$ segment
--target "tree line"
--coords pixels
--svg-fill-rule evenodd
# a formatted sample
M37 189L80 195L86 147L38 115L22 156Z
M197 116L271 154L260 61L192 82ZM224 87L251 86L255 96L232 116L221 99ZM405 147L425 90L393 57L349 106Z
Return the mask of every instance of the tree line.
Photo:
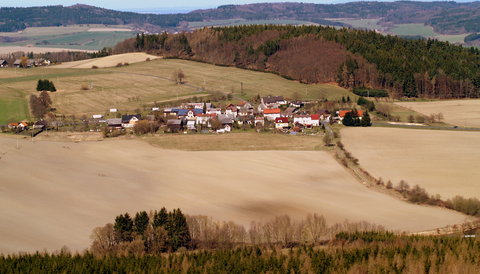
M336 29L332 27L314 26L295 26L254 25L223 28L216 28L196 30L192 33L170 34L149 35L142 36L144 41L154 41L147 43L132 39L121 44L122 51L144 50L172 57L177 57L211 63L273 72L286 77L308 83L329 82L336 81L340 85L350 89L365 87L388 91L393 98L401 96L435 98L476 98L480 96L480 50L475 48L466 48L448 43L430 39L424 40L409 40L394 36L380 34L373 31L345 29Z
M387 232L368 232L337 233L332 240L320 246L304 245L287 249L263 246L245 246L228 249L205 250L190 252L179 252L166 255L154 255L96 256L89 252L82 254L73 254L65 249L53 254L40 253L0 256L0 273L36 273L40 272L57 273L134 273L138 272L145 273L476 273L480 272L480 242L474 238L465 238L461 235L437 236L418 236L398 235Z

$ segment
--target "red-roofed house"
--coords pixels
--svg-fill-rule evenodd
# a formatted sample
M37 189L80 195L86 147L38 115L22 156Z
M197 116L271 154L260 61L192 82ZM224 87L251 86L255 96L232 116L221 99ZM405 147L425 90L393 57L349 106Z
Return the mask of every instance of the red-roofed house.
M279 108L276 108L272 109L265 109L263 110L264 116L267 120L273 121L277 118L281 117L281 110Z
M311 126L313 127L320 126L320 114L312 114L311 117Z
M347 113L354 111L352 110L341 110L337 112L339 117L340 117L340 120L344 120L343 119ZM362 118L363 114L363 111L361 110L356 110L358 118Z
M279 117L275 119L275 128L278 129L284 129L289 127L289 119L286 117Z

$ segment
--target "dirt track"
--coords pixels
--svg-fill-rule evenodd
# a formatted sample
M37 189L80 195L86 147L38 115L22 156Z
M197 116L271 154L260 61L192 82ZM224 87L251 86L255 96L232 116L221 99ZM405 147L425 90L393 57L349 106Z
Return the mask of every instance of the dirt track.
M43 249L54 250L66 245L74 250L81 250L88 247L91 229L112 221L116 215L125 212L180 207L188 214L205 214L221 220L232 220L247 225L252 220L265 220L280 214L289 214L294 217L303 217L310 212L317 212L325 215L329 223L340 222L346 219L353 221L363 220L383 225L390 229L413 231L419 231L464 222L465 216L448 210L412 205L370 190L357 182L326 152L270 151L259 151L227 152L221 151L191 152L157 149L143 142L131 140L92 142L61 142L20 140L20 149L16 149L16 139L0 136L0 173L2 177L0 185L0 252L34 251Z

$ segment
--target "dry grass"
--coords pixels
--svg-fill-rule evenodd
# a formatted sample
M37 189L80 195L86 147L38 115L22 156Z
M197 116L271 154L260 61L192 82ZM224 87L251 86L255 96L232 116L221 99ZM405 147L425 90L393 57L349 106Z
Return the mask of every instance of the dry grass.
M294 136L282 134L261 133L249 132L247 133L213 134L164 134L152 137L143 137L142 139L155 146L166 149L174 149L190 151L247 151L270 150L293 150L297 151L306 150L319 150L323 148L323 142L321 137L317 136Z
M0 243L0 252L31 251L44 249L53 250L66 245L74 250L88 248L89 236L93 228L112 221L115 216L123 212L158 209L163 206L171 209L179 207L188 214L207 214L219 220L234 220L247 226L251 220L267 220L274 216L286 213L295 218L303 217L310 212L317 212L325 215L329 223L363 220L384 225L388 228L411 231L420 231L462 222L465 215L442 209L412 205L370 190L360 184L325 151L240 151L222 151L192 152L157 149L143 142L133 140L93 142L62 142L21 140L19 150L15 149L17 139L0 137L0 171L2 175L0 197L0 232L2 236Z
M404 107L409 108L426 115L442 113L444 117L444 121L450 124L455 125L469 127L480 127L480 99L471 100L467 99L465 100L449 100L425 102L401 102L395 103Z
M68 62L51 67L54 68L80 68L89 69L93 67L91 66L96 66L100 68L110 67L114 67L120 63L127 63L131 64L133 63L144 62L148 57L150 60L154 60L160 58L160 57L144 53L137 52L139 53L132 53L113 55L101 58L90 59L72 62Z
M478 163L480 152L480 133L476 132L402 129L382 128L349 128L342 130L342 140L347 150L360 160L360 165L377 178L381 177L385 182L390 180L396 185L400 180L404 180L412 186L417 184L424 188L431 194L439 194L444 198L449 198L458 195L480 198L480 189L477 184L480 179L480 169L478 169Z

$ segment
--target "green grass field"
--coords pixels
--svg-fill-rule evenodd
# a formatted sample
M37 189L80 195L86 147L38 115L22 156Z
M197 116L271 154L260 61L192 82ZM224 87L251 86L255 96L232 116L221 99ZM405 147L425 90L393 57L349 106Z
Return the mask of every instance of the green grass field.
M120 28L117 26L91 25L73 25L75 26L59 27L50 27L28 28L22 32L8 33L0 33L0 36L19 38L23 38L24 40L6 43L7 42L0 43L0 46L21 46L32 45L40 47L63 48L87 50L99 50L105 47L111 47L124 40L133 37L135 33L124 28ZM109 28L109 31L90 31L101 29Z
M421 24L400 24L390 30L393 34L401 36L415 36L417 35L425 37L432 37L437 35L438 34L434 32L432 27Z
M30 115L28 105L27 97L27 93L23 92L23 91L7 87L0 85L0 125L4 125L10 122L19 121L26 119L30 119Z
M16 105L26 105L28 94L35 94L36 82L40 79L48 79L53 81L58 91L50 94L58 114L80 115L104 114L111 108L117 108L122 113L129 113L139 110L147 109L156 102L165 102L209 95L214 92L231 93L237 98L249 99L258 94L262 96L271 95L282 95L290 98L297 93L305 99L314 99L327 98L331 100L345 96L356 97L350 92L337 86L325 84L307 85L294 81L288 80L273 74L213 65L191 61L172 59L161 59L153 61L133 64L128 66L102 69L70 69L49 67L26 69L4 69L2 74L9 77L0 77L0 101L5 105L11 105L12 97L18 100ZM3 121L9 121L13 118L22 117L28 117L28 108L24 107L20 108L5 107L2 114ZM184 85L177 84L170 80L174 71L178 69L182 70L186 76ZM19 109L27 109L23 114L17 114ZM243 84L243 93L241 88Z
M368 29L380 29L384 28L377 23L381 20L379 19L339 19L334 18L330 19L327 19L327 20L339 22L344 23L350 25L355 28Z

